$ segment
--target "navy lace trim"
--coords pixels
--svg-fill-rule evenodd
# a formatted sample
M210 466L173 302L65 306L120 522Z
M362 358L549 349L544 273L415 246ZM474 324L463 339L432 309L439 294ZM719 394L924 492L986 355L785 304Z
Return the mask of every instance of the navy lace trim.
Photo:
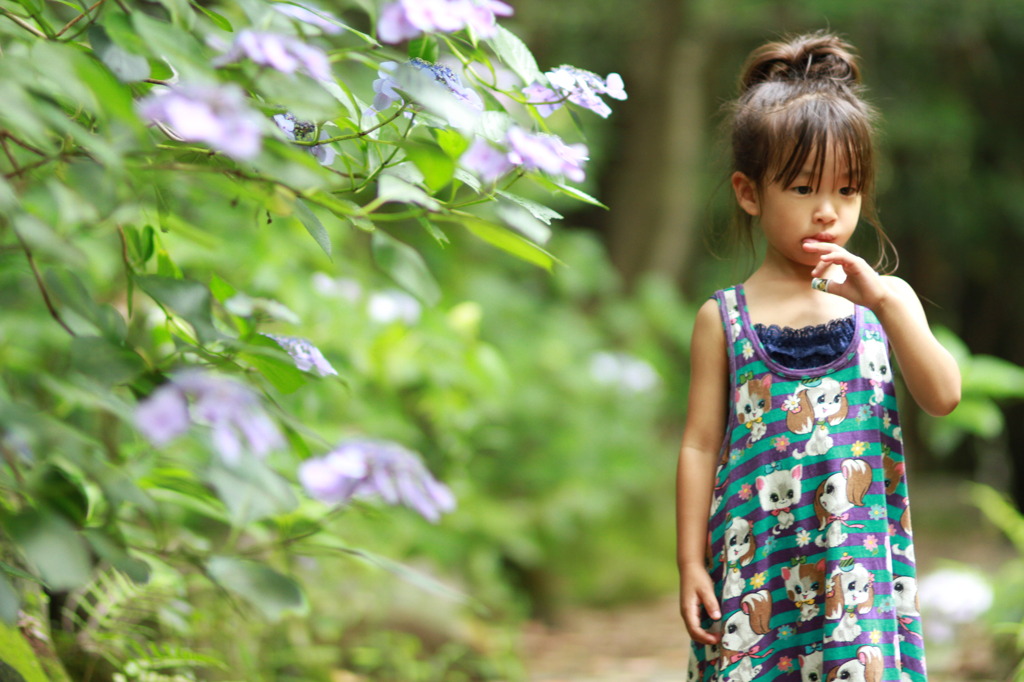
M842 355L850 345L855 331L855 317L851 316L832 320L824 324L805 327L797 329L772 325L755 324L754 329L770 357L782 366L794 369L810 369L828 364Z

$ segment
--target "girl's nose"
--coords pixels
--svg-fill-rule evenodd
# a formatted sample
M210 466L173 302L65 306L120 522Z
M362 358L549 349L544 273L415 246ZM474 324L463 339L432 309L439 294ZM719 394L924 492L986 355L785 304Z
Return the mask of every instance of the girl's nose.
M831 201L826 200L824 201L816 207L813 218L816 224L828 225L832 223L838 218L834 207Z

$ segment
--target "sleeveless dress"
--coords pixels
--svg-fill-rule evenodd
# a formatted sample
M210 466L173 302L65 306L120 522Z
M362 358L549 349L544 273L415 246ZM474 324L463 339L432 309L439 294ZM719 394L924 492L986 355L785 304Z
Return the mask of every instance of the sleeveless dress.
M886 334L873 312L857 305L853 317L804 330L752 327L742 284L716 293L727 342L731 386L728 424L716 475L709 520L707 565L723 610L720 622L704 621L704 626L723 634L720 646L693 645L688 677L689 682L800 681L927 682L902 443Z

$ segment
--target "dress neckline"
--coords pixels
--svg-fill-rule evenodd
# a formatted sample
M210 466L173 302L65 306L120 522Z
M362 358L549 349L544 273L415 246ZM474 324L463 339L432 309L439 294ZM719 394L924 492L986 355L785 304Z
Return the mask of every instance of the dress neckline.
M753 347L754 352L758 357L772 372L791 378L812 378L827 375L848 365L853 360L863 324L863 307L855 305L853 314L854 328L851 340L846 349L832 361L819 366L803 369L787 367L773 359L765 347L751 321L745 291L743 284L736 284L737 303L743 328ZM821 325L810 325L810 329L820 326L826 326L836 321L834 320ZM763 325L767 327L777 327L777 325Z

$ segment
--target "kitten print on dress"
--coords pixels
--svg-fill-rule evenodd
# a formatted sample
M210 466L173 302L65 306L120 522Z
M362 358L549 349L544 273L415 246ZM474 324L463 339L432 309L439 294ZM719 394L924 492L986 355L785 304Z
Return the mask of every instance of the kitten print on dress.
M764 422L764 415L771 410L771 375L766 375L759 379L755 379L751 376L744 381L737 387L734 398L737 418L739 423L747 428L749 433L747 447L764 437L768 427Z
M765 634L771 630L770 623L772 608L772 600L770 591L764 589L743 595L740 610L730 615L724 622L721 643L720 671L728 669L728 673L721 678L723 682L750 682L758 676L763 667L762 661L773 653L773 649L762 651L759 643Z
M780 531L788 529L793 525L795 518L791 508L799 502L802 492L802 466L798 465L790 470L776 470L762 476L758 476L755 481L761 508L776 517L777 523L772 529L773 534L778 535Z
M874 606L874 575L861 564L853 563L851 559L845 559L833 570L828 583L825 606L827 619L839 621L828 640L842 642L854 642L862 631L858 616L868 613Z
M866 645L857 648L857 658L853 659L831 669L826 678L826 682L882 682L884 671L884 661L881 649L874 646Z
M822 559L813 564L802 563L791 567L783 567L781 571L785 584L787 596L800 610L800 622L806 622L812 620L819 614L818 597L822 592L825 581L825 561Z
M882 403L884 396L884 384L892 381L892 370L886 346L882 341L875 339L868 339L861 342L859 349L860 365L863 376L868 378L873 388L873 393L869 401L873 406Z
M740 596L745 585L745 581L741 574L740 567L748 565L753 560L757 547L750 523L745 519L739 517L733 518L726 530L723 541L724 565L725 576L723 584L722 598L727 599Z
M873 473L870 465L866 460L850 458L842 461L841 471L831 475L819 484L814 496L814 508L820 531L826 531L815 538L816 545L824 547L836 547L842 545L848 536L843 527L862 528L864 524L850 523L849 518L850 509L864 505L864 500L872 481Z
M804 654L798 655L799 668L801 676L801 682L822 682L823 666L823 653L819 642L817 650Z
M802 451L797 448L792 455L798 459L809 456L818 456L826 454L833 447L833 440L830 434L830 427L838 425L846 419L849 409L846 393L846 385L830 377L805 380L785 402L782 408L788 412L786 421L788 429L792 432L799 435L811 434Z

